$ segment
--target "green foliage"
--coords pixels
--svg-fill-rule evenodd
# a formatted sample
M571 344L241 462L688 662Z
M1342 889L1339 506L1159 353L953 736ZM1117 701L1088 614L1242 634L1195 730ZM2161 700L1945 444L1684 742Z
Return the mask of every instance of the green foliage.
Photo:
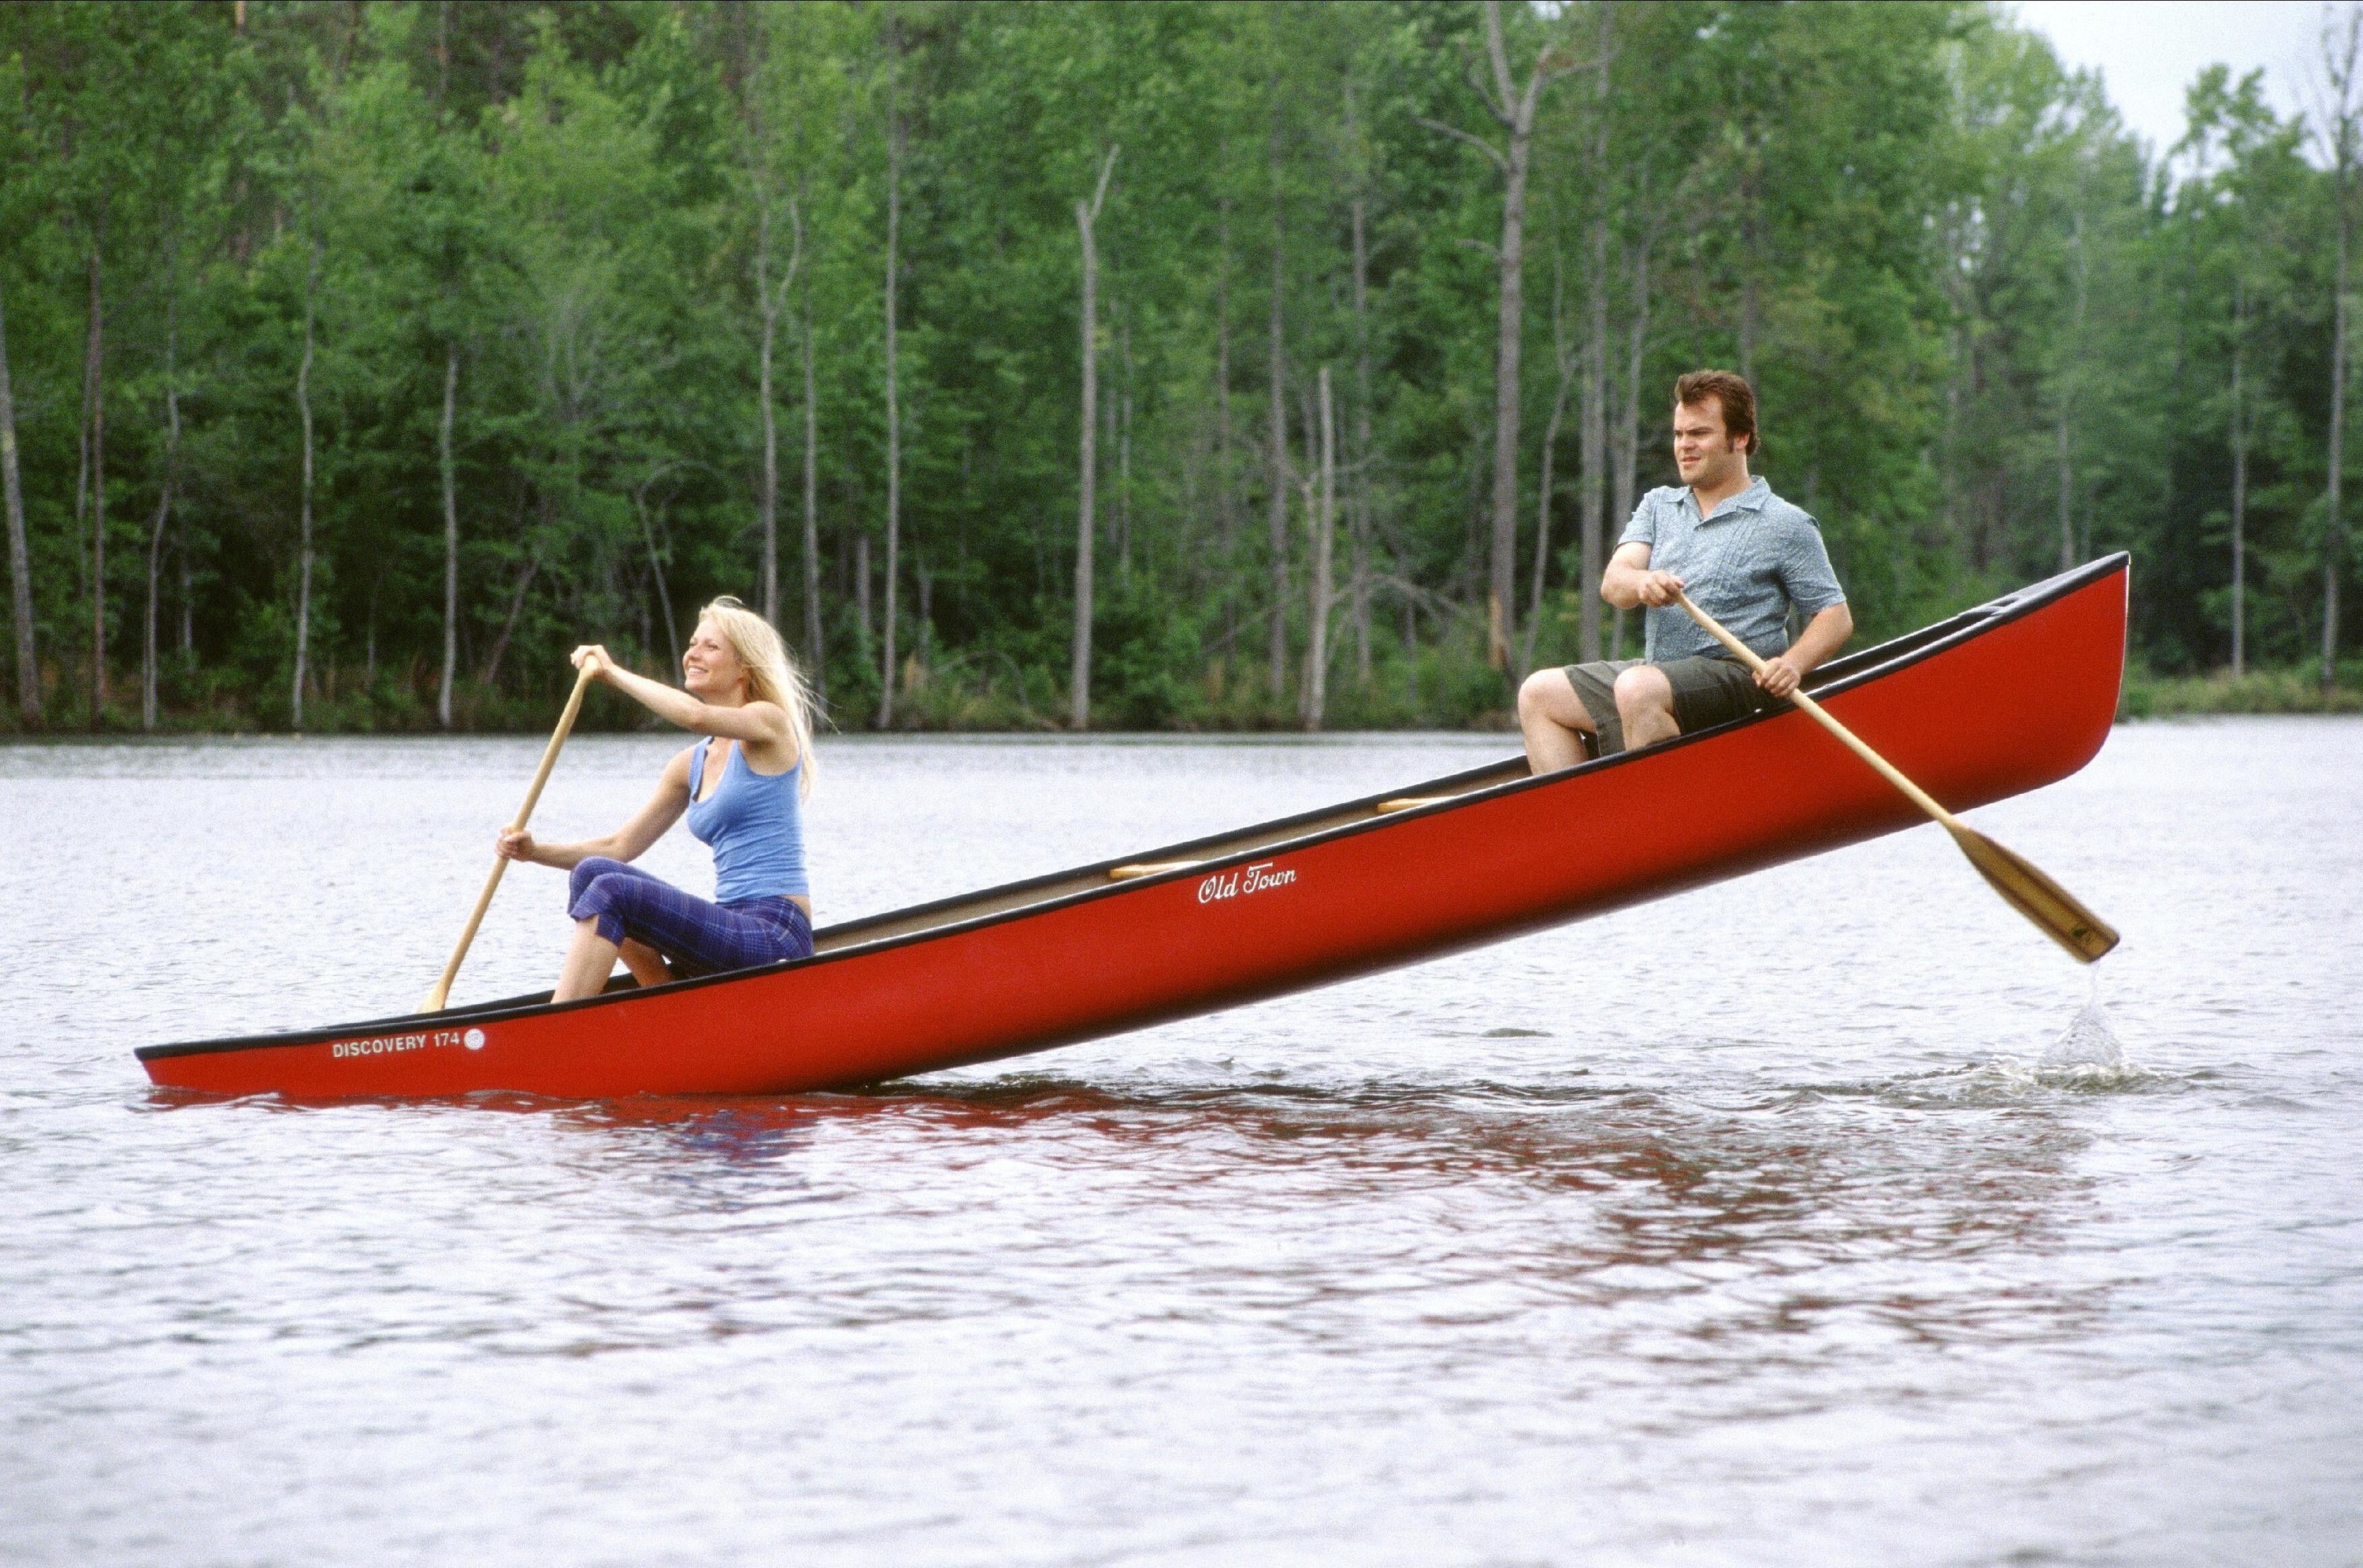
M314 548L305 722L312 728L434 728L444 672L446 569L457 572L451 712L458 727L539 726L581 640L666 670L698 604L726 591L760 604L768 515L782 624L850 725L895 681L899 723L944 727L1046 726L1065 712L1078 500L1081 247L1075 208L1115 154L1101 215L1094 723L1117 727L1281 727L1303 723L1318 456L1312 390L1325 367L1337 395L1336 558L1326 724L1503 723L1512 682L1484 657L1503 178L1463 137L1500 138L1470 82L1488 72L1481 6L1399 3L376 4L161 4L20 5L0 13L0 262L45 723L135 724L149 614L163 728L286 724L294 670L304 447L294 390L311 310ZM2318 646L2327 570L2354 586L2324 499L2337 189L2251 80L2202 75L2180 146L2148 149L2005 8L1980 5L1770 6L1681 0L1503 10L1511 61L1568 66L1541 94L1526 206L1516 635L1541 663L1578 654L1586 527L1612 544L1633 497L1672 478L1660 425L1671 379L1705 363L1745 370L1762 392L1767 476L1820 519L1866 635L1888 635L2102 550L2134 549L2138 707L2296 703L2275 678L2210 682L2230 654L2234 431L2241 432L2246 661L2291 668ZM883 355L889 92L908 135L900 191L898 668L882 669L888 478ZM446 557L441 457L450 371L455 552ZM815 572L804 569L807 411ZM774 481L764 502L766 343Z
M2139 667L2128 670L2120 709L2129 718L2162 718L2228 714L2283 714L2363 712L2363 669L2347 668L2338 685L2325 689L2313 669L2257 671L2235 677L2224 670L2202 677L2160 678Z

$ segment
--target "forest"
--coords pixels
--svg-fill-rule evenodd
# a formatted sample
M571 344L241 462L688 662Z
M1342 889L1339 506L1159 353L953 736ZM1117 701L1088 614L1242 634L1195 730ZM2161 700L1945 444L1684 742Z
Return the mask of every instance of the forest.
M699 604L732 593L770 616L811 673L837 728L1275 729L1503 724L1526 669L1637 644L1592 591L1636 496L1672 479L1666 405L1681 370L1736 369L1759 389L1765 476L1818 519L1866 639L1892 635L2102 552L2133 552L2135 686L2255 706L2353 705L2363 674L2353 622L2346 383L2363 124L2363 7L2326 8L2308 110L2280 116L2257 76L2201 75L2180 143L2154 149L2129 134L2102 91L2000 6L1670 3L833 3L177 0L0 8L0 452L10 611L0 732L496 730L547 725L586 640L649 672L671 668Z

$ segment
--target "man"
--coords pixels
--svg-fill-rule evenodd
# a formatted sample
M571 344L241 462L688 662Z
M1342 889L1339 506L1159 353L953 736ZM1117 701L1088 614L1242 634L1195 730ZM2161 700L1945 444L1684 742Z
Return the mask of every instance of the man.
M1619 609L1646 605L1644 659L1589 663L1537 671L1522 686L1517 708L1531 768L1538 774L1584 762L1587 738L1598 756L1639 748L1764 709L1795 690L1805 675L1842 647L1853 631L1851 617L1814 520L1749 474L1748 458L1759 447L1753 390L1742 377L1711 369L1683 375L1675 387L1674 454L1682 486L1654 489L1639 503L1603 577L1601 595ZM1676 595L1686 589L1696 604L1768 661L1762 674L1752 674L1681 607ZM1792 606L1808 618L1794 644L1784 643Z

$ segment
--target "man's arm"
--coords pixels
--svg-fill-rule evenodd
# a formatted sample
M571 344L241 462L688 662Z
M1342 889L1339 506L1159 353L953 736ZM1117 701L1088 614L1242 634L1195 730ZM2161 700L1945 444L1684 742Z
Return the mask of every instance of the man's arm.
M1606 567L1601 587L1602 598L1616 609L1629 610L1642 603L1661 608L1676 602L1675 595L1685 587L1683 580L1670 572L1647 569L1653 546L1644 541L1620 545Z
M1803 677L1842 647L1854 632L1849 608L1843 600L1814 615L1788 650L1769 661L1756 676L1757 683L1773 696L1785 698L1797 689Z

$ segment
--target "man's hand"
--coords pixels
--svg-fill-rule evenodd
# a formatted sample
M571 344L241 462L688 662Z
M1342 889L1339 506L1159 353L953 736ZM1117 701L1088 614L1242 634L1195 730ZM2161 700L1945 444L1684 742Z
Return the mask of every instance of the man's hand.
M1803 673L1785 654L1768 660L1754 675L1756 683L1772 696L1785 699L1799 687Z
M1636 593L1642 603L1653 607L1671 607L1679 602L1679 596L1686 586L1683 580L1670 571L1649 570L1640 574L1636 584Z

